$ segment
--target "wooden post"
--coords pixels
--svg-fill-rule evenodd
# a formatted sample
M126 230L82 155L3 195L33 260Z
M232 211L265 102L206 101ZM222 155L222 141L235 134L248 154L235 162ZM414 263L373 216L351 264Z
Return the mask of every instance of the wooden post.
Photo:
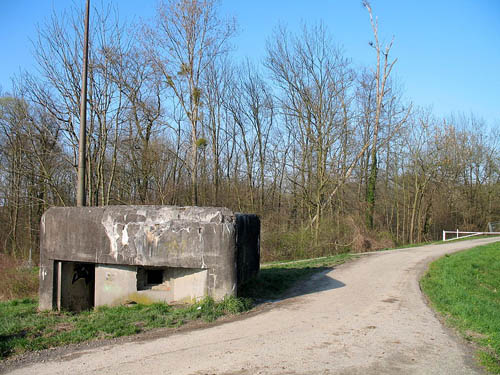
M77 206L81 207L86 205L86 188L85 184L86 166L86 119L87 97L87 79L88 57L88 41L89 19L89 10L90 0L87 0L86 5L85 27L84 42L82 78L81 96L80 103L80 127L79 150L78 175L77 196Z
M62 287L62 263L61 261L57 261L57 309L59 313L61 310Z

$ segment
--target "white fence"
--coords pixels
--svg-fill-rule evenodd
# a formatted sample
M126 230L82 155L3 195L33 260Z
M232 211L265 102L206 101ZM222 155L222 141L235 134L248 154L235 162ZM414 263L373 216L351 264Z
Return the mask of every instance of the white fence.
M455 231L447 231L443 230L443 241L449 241L458 239L471 237L483 235L500 235L500 232L475 232L459 231L458 229ZM453 234L454 236L450 238L446 238L447 234Z

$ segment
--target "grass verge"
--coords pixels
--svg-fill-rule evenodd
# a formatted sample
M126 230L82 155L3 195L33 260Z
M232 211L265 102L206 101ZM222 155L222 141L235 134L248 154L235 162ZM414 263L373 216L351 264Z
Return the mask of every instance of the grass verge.
M432 263L428 271L420 281L421 288L428 297L436 310L443 314L449 324L457 328L467 340L477 343L481 348L478 354L480 362L491 373L500 374L500 244L499 242L446 256Z
M251 299L230 297L216 303L212 298L207 298L198 303L182 307L176 307L161 303L152 304L148 306L139 304L130 306L104 307L76 314L65 312L37 312L37 301L32 299L16 300L5 302L0 302L0 359L4 359L10 356L28 351L34 351L56 346L96 339L111 338L129 335L161 327L177 327L187 322L200 319L209 322L213 321L223 315L240 313L251 308L252 304Z
M127 306L109 307L100 307L92 311L77 313L37 312L37 300L29 298L0 302L0 360L29 351L46 349L51 347L98 339L111 338L130 335L160 327L178 327L189 321L200 320L211 322L224 315L241 313L252 308L255 301L278 298L289 288L298 281L327 268L344 262L354 256L347 254L344 254L305 261L263 265L258 277L245 284L240 297L229 297L217 303L209 297L196 304L180 307L158 303L147 306L139 304Z

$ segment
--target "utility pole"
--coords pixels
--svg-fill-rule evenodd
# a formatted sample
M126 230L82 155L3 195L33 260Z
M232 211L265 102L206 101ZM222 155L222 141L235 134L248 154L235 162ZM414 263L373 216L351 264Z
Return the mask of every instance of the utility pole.
M85 184L86 166L86 120L87 98L87 79L88 57L88 43L89 21L89 12L90 0L86 0L85 26L83 59L82 80L80 108L80 126L79 149L78 176L77 195L77 206L80 207L86 206L86 188Z

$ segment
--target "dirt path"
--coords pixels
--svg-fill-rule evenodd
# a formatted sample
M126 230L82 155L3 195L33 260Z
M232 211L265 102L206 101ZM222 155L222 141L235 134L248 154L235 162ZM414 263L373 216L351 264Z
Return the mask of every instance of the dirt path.
M494 241L493 238L428 246L373 254L339 267L330 272L319 274L293 292L297 296L275 303L272 309L240 320L204 329L191 331L149 341L139 341L113 345L72 353L56 360L14 370L12 374L180 374L440 374L481 374L472 359L472 353L455 334L444 328L426 303L419 289L418 279L430 261L447 253Z

